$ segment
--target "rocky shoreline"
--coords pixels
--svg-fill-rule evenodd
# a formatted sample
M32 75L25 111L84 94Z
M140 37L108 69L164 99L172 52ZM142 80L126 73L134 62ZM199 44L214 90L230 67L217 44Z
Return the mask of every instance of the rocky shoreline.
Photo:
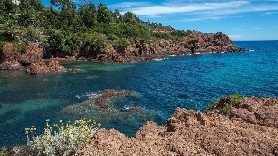
M101 129L97 131L92 142L86 145L84 149L80 150L76 155L278 155L278 98L243 97L236 95L229 97L224 97L217 102L204 113L197 111L177 108L174 114L167 122L166 126L160 126L153 122L149 122L137 131L134 137L130 138L126 137L125 135L114 129L109 130Z
M152 61L156 59L164 56L173 55L184 55L197 54L210 53L215 52L213 53L228 52L244 52L248 50L241 48L234 45L234 43L230 40L228 36L220 32L213 34L207 34L195 31L192 31L189 35L185 36L183 41L181 42L170 40L162 40L158 42L147 43L143 40L139 40L131 42L127 47L115 47L111 45L107 47L101 51L93 51L92 48L87 51L85 51L79 56L83 56L91 61L100 62L127 63L141 61Z
M113 156L118 155L153 155L157 156L162 155L229 155L233 156L242 155L278 155L278 98L254 97L244 97L240 95L225 96L207 108L206 112L176 108L176 110L165 126L161 126L152 121L148 122L135 133L134 137L128 138L122 133L114 129L107 130L103 128L98 130L94 135L93 140L75 154L79 156L88 155L92 155L105 156L109 155ZM0 149L0 152L10 155L29 155L30 149L25 145L20 147L13 147L6 149ZM109 97L115 95L124 96L132 93L128 91L118 93L111 90L103 92Z
M142 61L154 61L170 55L183 55L200 54L209 53L232 52L243 52L248 50L238 47L230 40L228 36L219 32L212 34L207 34L195 31L192 31L189 35L185 36L183 41L181 42L170 40L162 40L158 42L154 42L148 43L142 40L137 40L133 41L126 47L117 47L110 45L102 49L96 49L92 47L79 53L74 56L67 56L60 58L50 59L50 65L46 65L45 62L49 59L43 58L43 53L44 49L38 46L34 43L29 43L26 50L25 54L20 54L16 48L10 43L5 44L2 51L3 51L0 60L0 70L22 70L27 68L26 72L29 74L34 75L52 73L56 73L65 71L65 70L69 72L74 71L75 74L78 70L67 70L62 66L60 65L58 61L90 61L95 62L118 63L128 63Z

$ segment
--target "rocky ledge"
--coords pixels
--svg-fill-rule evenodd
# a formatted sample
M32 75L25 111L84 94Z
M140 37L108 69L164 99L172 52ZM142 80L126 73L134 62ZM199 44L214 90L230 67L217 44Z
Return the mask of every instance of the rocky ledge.
M174 114L167 122L166 126L160 126L153 122L149 122L144 126L138 130L134 137L130 138L126 137L125 135L114 129L109 130L103 129L98 130L94 137L93 141L85 146L77 155L278 155L278 98L272 98L244 97L235 94L234 96L222 98L210 107L203 113L196 111L177 108Z

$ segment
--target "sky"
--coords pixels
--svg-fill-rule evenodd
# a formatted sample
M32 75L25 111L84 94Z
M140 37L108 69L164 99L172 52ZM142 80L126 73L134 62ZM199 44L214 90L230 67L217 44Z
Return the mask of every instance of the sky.
M233 41L250 40L278 40L278 0L230 0L226 1L222 0L164 0L160 1L156 0L146 0L142 1L136 0L97 0L99 1L92 0L96 5L101 2L108 5L109 9L113 10L118 9L123 13L129 11L134 13L144 21L157 22L167 26L169 25L176 29L185 30L195 30L207 33L223 32L229 36ZM42 0L43 5L48 6L50 5L50 0ZM82 0L72 0L77 3Z

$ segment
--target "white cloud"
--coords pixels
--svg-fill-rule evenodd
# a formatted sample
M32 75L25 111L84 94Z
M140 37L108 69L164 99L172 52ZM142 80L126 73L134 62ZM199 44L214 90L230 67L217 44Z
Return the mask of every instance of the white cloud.
M128 8L142 6L147 6L151 4L150 2L120 2L122 3L118 3L116 4L110 5L110 7L115 8L126 8L124 9Z
M234 34L232 35L228 35L231 40L235 40L240 39L245 35L240 35Z
M128 8L128 11L130 11L138 15L149 16L157 15L170 14L183 13L187 13L199 11L210 10L222 9L229 8L235 8L244 5L248 4L248 2L246 1L238 1L236 2L215 3L206 3L200 4L180 5L162 5L150 6L136 7L132 8Z
M170 0L162 2L161 4L153 4L149 2L143 1L145 2L124 2L112 5L114 7L120 8L124 12L130 11L134 13L139 16L155 17L169 15L173 15L177 14L186 15L187 17L191 16L192 17L186 21L210 20L216 20L224 18L228 18L238 16L239 14L255 12L262 12L269 15L278 10L278 0L267 0L263 1L255 0L230 0L229 2L222 0L208 0L204 1L198 0L175 0L171 1Z
M277 13L275 12L268 12L264 13L264 15L271 15Z

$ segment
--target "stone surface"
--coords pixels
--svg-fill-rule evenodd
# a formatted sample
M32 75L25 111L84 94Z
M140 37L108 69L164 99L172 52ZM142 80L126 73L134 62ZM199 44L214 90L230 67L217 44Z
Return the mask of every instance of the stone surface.
M29 65L32 63L37 63L41 61L42 59L43 52L43 48L38 47L35 43L29 43L25 54L22 54L18 53L17 49L10 43L6 43L3 47L3 52L1 56L0 63L0 70L22 70L23 68L23 66Z
M0 63L7 62L5 61L10 62L15 62L19 60L20 58L20 56L18 52L17 53L17 49L13 46L14 45L10 43L6 43L3 47L2 54L0 59Z
M34 43L29 43L26 50L26 53L21 55L20 58L19 62L23 65L30 65L32 63L36 63L42 61L43 53L43 48L42 48L38 46Z
M65 71L65 69L62 65L61 66L57 60L51 60L49 64L47 65L43 62L41 61L37 63L33 63L28 67L26 72L31 75L35 75L51 73L56 73L60 72Z
M278 107L277 98L267 98L247 97L244 101L239 103L235 108L231 109L231 113L224 115L216 112L207 114L196 111L177 108L174 114L168 121L166 126L160 126L153 122L149 122L144 126L138 130L134 137L130 138L114 129L109 130L101 129L97 131L92 142L86 145L84 149L80 150L76 155L235 155L278 155L278 142L277 113ZM254 119L253 114L256 114Z
M0 60L0 70L21 70L23 69L22 65L17 61L21 58L20 57L19 53L18 53L16 48L10 43L6 43L3 47L3 49Z

